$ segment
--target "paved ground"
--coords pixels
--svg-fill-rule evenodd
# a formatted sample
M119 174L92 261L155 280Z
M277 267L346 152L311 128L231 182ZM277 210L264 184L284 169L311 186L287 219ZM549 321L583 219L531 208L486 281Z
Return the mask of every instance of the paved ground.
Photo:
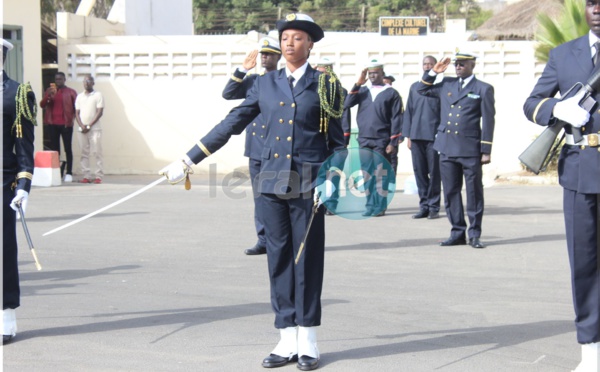
M163 183L128 202L70 228L45 237L41 234L108 204L153 181L155 176L109 176L102 185L71 184L50 188L34 188L28 208L29 229L44 270L36 271L20 227L22 306L17 312L19 331L15 342L3 348L5 371L263 371L260 362L279 340L270 308L265 256L247 257L241 252L254 243L251 200L247 185L221 188L223 181L194 175L192 191ZM482 240L489 247L479 251L466 246L443 248L436 243L449 235L449 225L444 213L439 220L411 220L417 205L417 196L397 193L386 216L358 222L327 216L327 243L323 322L318 332L323 371L542 371L546 372L571 371L579 362L580 350L575 338L561 202L561 187L502 184L485 189L486 210ZM296 371L293 364L279 370Z

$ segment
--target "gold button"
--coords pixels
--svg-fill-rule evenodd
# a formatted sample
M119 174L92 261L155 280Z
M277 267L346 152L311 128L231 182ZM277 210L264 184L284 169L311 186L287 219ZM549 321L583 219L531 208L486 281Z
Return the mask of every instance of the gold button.
M449 113L449 116L452 117L452 113Z
M296 107L296 105L297 104L293 103L291 105L292 108Z
M292 137L290 136L291 137L287 137L287 141L290 142L292 141Z
M255 133L254 131L252 134L253 136L257 134Z
M451 122L449 121L446 123L449 125L451 125Z
M262 135L259 137L264 138L264 136Z
M254 123L253 122L253 126L256 126L258 124Z
M264 125L262 125L262 128L265 129L267 127Z
M454 105L449 106L452 108L454 108Z
M292 125L293 124L293 120L289 120L289 124Z
M275 153L274 156L274 158L278 158L279 156L279 154Z
M280 139L280 137L277 136L276 139L278 142Z
M452 131L448 130L447 129L447 133L450 133Z
M455 123L455 126L458 126L459 124L460 123Z
M598 152L600 152L600 146L598 149Z
M585 130L585 126L581 127L581 129L584 133L586 129Z
M280 106L284 106L286 104L284 102L280 102Z
M279 119L279 123L283 123L285 121L283 119Z
M584 145L582 145L581 148L581 150L584 150L586 146Z
M455 134L458 135L458 131L455 131Z
M458 117L461 115L459 114L455 115Z
M290 160L291 156L289 153L286 157L287 157L288 160L289 158Z
M459 109L463 108L461 107L463 106L458 106Z

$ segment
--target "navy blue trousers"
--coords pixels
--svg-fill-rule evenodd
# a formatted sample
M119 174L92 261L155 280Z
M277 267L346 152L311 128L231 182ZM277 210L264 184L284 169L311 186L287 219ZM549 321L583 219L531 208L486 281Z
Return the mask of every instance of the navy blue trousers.
M578 342L582 344L600 342L600 280L598 248L598 194L581 194L571 190L563 189L563 204L567 243L571 272L572 289L574 306L576 316L575 320Z
M466 185L467 211L469 221L468 238L477 238L481 237L482 221L484 210L484 197L483 190L481 157L449 157L440 153L440 169L442 182L444 191L445 207L446 213L452 226L451 233L451 238L465 237L466 227L461 191L463 184L463 176Z
M262 221L260 204L261 202L261 194L257 190L258 175L260 174L261 161L250 158L249 161L249 171L251 179L252 190L253 194L254 206L254 219L255 227L258 239L257 244L262 247L266 247L266 243L264 223Z
M415 140L411 140L411 153L413 168L418 190L419 198L419 204L420 210L437 212L440 210L441 196L441 181L439 157L438 152L433 149L433 141Z
M18 254L16 232L16 212L9 206L15 194L11 187L15 178L14 174L10 175L5 173L3 177L3 198L2 202L3 206L3 309L14 309L20 306L20 294L18 264Z
M314 217L301 259L297 265L294 262L305 234L312 212L313 203L312 192L298 197L285 199L281 196L273 194L262 194L261 209L266 232L268 267L269 271L272 308L275 314L275 327L279 329L298 325L308 327L321 325L321 297L323 280L324 260L324 244L325 240L323 207Z

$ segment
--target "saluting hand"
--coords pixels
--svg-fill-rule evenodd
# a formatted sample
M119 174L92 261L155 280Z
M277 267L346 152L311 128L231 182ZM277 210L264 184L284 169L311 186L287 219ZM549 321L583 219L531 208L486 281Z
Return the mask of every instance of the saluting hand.
M244 69L249 70L253 69L256 66L257 62L256 62L258 54L258 50L253 50L248 54L243 63L243 65Z
M446 57L437 62L433 68L433 71L438 74L445 72L445 71L450 64L451 60L449 57Z
M366 83L367 79L367 75L368 69L366 68L364 69L363 69L356 84L360 86L364 85Z

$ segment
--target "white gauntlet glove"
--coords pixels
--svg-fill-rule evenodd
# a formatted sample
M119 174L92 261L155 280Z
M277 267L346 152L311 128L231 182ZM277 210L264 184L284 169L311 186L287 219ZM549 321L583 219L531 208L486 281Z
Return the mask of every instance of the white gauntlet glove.
M572 125L574 127L581 127L589 121L590 115L587 111L579 106L579 101L582 99L584 92L581 92L572 97L560 102L556 103L553 110L553 116Z
M162 169L158 173L165 176L170 183L175 184L182 181L188 173L191 173L191 169L190 167L193 163L187 155L183 159L175 161Z
M26 208L28 199L28 192L21 189L17 190L16 195L12 200L10 206L11 208L17 212L17 218L20 218L19 211L18 212L17 202L20 202L23 213L25 213Z

